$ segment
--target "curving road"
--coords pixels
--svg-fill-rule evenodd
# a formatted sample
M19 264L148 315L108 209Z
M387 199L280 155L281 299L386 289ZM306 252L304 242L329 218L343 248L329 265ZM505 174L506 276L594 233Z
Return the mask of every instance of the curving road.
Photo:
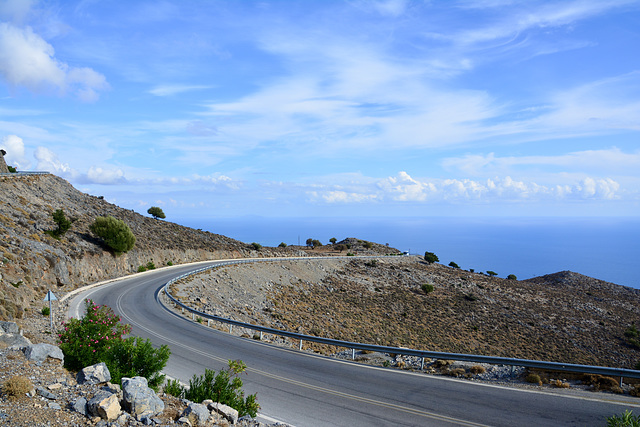
M606 417L631 409L637 413L640 403L637 399L614 395L559 391L552 393L520 390L351 363L270 345L253 340L235 337L177 316L166 309L157 301L156 296L162 285L172 278L195 268L191 266L178 266L127 277L80 293L72 300L69 314L76 317L84 299L91 298L97 303L111 306L133 329L132 334L151 339L155 345L168 345L173 352L164 373L186 383L195 374L203 374L205 369L221 370L229 359L241 359L248 365L248 374L243 379L247 393L257 393L261 408L260 417L267 422L279 421L296 426L504 426L591 426L606 425Z

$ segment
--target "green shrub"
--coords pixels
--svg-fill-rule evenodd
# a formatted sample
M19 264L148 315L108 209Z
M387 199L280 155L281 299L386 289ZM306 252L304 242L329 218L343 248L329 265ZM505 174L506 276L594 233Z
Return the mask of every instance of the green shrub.
M130 325L119 323L120 319L110 307L96 305L90 300L85 301L86 314L81 320L73 318L67 323L63 325L63 329L58 335L59 345L64 354L64 364L67 369L78 371L83 368L103 361L107 366L110 372L114 383L119 383L122 377L142 376L147 378L150 387L156 389L164 380L164 376L159 373L165 367L171 352L166 345L154 350L150 341L137 337L122 338L131 331Z
M636 349L640 349L640 332L633 323L625 330L624 334L627 344Z
M428 252L425 252L424 259L428 264L431 264L435 262L439 262L439 259L435 253L426 251Z
M147 269L144 265L140 265L137 270L137 272L143 272L147 270Z
M50 308L47 306L43 306L41 310L41 314L45 316L49 316L50 314Z
M146 269L148 270L152 270L156 268L154 263L151 261L149 261L146 265Z
M526 382L536 384L542 384L542 382L540 377L538 374L530 373L525 379Z
M356 255L350 252L349 253L348 251L347 256L354 256Z
M122 341L122 336L128 334L132 328L128 325L118 323L120 319L110 307L95 305L92 300L85 300L86 315L81 319L71 318L68 323L63 323L63 329L58 336L59 346L64 354L64 364L67 369L76 371L104 360L107 351L118 341Z
M111 216L106 217L98 217L90 227L91 232L97 236L103 239L105 244L109 247L117 254L126 252L133 248L136 239L135 237L126 223Z
M165 264L168 266L172 266L173 264L173 262L171 261L169 261Z
M250 244L252 245L250 246L252 246L254 250L259 250L263 247L262 246L260 243L254 242Z
M337 240L335 237L333 237L329 239L330 243L334 245L336 244Z
M287 247L287 244L283 242L281 242L278 246L278 247L285 248Z
M452 260L449 264L450 267L458 269L460 268L458 264L453 261Z
M10 173L17 173L17 169L15 167L7 165L8 169Z
M508 280L517 280L517 276L513 274L509 274L507 277Z
M373 244L374 243L367 241L362 245L366 248L369 249L373 248Z
M626 410L622 415L618 416L615 415L607 418L607 427L640 427L640 416L635 416L632 411Z
M492 277L497 275L497 273L493 271L490 270L486 272L488 275Z
M189 382L189 387L186 389L176 382L170 383L170 391L175 394L171 395L182 397L194 402L201 402L208 399L225 404L239 411L239 416L249 415L255 418L260 407L257 402L255 394L250 395L245 398L242 390L243 382L238 376L246 371L246 365L240 360L233 361L229 360L227 369L219 371L216 375L214 370L205 369L205 374L201 376L194 375Z
M175 397L182 398L183 396L184 388L180 383L178 380L174 379L175 380L169 380L163 389L163 392L167 394Z
M107 351L103 360L109 369L111 376L111 381L118 385L123 377L131 378L135 376L141 376L147 378L149 387L157 391L158 387L164 382L164 375L160 373L165 366L170 356L170 351L168 346L164 345L157 349L153 347L150 340L137 337L130 337L123 340L117 340L113 346Z
M72 222L66 218L62 209L57 209L52 215L54 221L57 225L57 228L53 230L45 230L45 233L57 239L58 239L62 236L70 229Z
M432 284L428 284L426 283L421 285L421 289L427 294L434 291L434 287Z

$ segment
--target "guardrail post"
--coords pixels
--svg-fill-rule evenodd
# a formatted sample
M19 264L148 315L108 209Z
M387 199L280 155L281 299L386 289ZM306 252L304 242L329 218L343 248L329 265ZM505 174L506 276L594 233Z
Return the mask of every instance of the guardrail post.
M355 348L353 348L352 351L352 360L355 360Z
M260 331L260 341L264 340L263 339L263 333L264 332Z
M207 326L210 327L210 319L207 319Z
M192 313L192 320L195 320L195 313Z
M231 334L232 333L232 329L233 325L231 323L229 326L229 333Z
M421 368L419 369L423 370L424 368L424 357L422 357L421 360Z
M303 341L301 338L299 345L299 349L301 352L303 345Z

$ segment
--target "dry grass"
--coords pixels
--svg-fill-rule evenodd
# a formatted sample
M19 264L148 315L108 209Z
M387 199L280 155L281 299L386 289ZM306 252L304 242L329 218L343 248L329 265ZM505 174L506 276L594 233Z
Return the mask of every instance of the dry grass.
M473 374L482 374L486 372L486 369L482 366L478 365L474 365L468 370Z
M2 386L2 393L10 399L17 399L23 397L34 388L32 382L27 378L21 375L17 375L9 378Z
M553 387L560 388L570 388L570 384L562 381L558 379L553 381L552 380L551 384Z

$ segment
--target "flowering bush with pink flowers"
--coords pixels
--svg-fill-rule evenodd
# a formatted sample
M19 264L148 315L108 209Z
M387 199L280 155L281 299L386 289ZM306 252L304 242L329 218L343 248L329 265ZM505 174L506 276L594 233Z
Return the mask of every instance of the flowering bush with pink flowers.
M73 318L63 324L58 336L59 345L65 356L65 367L72 370L79 370L87 366L104 361L106 354L117 342L122 341L124 335L128 334L131 329L130 325L120 323L120 317L116 315L110 307L97 305L91 300L85 300L86 315L81 319Z
M91 300L85 300L86 313L83 319L72 318L68 323L64 323L58 335L60 347L65 355L65 365L68 369L77 371L85 367L101 362L106 364L111 374L111 379L115 384L119 383L122 377L143 376L147 378L150 387L155 389L164 382L164 375L160 374L169 359L170 353L168 346L164 345L156 349L149 340L136 337L122 338L131 332L131 325L119 323L120 319L109 306L98 306Z

